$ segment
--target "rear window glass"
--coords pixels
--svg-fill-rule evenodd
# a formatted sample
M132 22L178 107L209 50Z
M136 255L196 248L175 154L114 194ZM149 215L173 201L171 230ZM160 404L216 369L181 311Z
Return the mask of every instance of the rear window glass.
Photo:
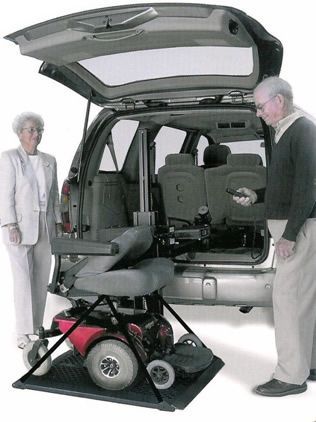
M233 142L226 143L222 143L222 145L227 145L230 149L232 154L239 154L246 153L257 154L261 156L262 160L263 166L266 166L266 158L265 149L263 145L263 141L261 140L255 140L251 141Z
M239 76L246 76L251 74L253 70L253 52L251 47L203 46L197 46L193 47L177 47L171 48L136 51L97 57L80 61L81 65L105 84L111 86L116 86L125 84L136 81L164 78L179 76L216 75Z

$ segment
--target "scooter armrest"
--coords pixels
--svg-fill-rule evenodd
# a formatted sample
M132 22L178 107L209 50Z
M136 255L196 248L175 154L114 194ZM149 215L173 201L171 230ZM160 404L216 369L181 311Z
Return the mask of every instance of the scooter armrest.
M68 238L53 238L51 245L52 254L55 255L105 255L112 256L116 255L119 251L119 245L114 242L101 242L89 240Z

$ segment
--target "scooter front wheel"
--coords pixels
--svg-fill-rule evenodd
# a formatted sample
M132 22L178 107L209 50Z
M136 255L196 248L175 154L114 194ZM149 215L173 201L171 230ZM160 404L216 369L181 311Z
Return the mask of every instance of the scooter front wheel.
M173 384L175 380L175 371L171 364L163 360L156 359L150 362L147 366L147 370L149 374L157 389L166 389L170 388Z
M25 365L27 369L31 369L39 360L41 358L47 353L48 349L40 340L32 341L27 343L23 350L23 360ZM46 374L50 369L52 364L51 355L32 373L36 376L41 376Z
M202 342L195 334L188 333L183 335L179 338L178 343L186 344L190 345L194 347L203 347L203 343Z

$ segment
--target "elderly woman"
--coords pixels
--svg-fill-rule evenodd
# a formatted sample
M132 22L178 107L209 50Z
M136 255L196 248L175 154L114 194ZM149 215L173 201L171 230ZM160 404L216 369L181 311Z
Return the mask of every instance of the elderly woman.
M61 218L60 214L56 165L55 157L39 151L37 147L41 141L44 128L44 123L42 117L32 112L26 112L17 116L13 123L13 130L19 138L20 146L2 153L0 160L0 222L2 229L3 239L8 251L12 269L14 284L14 297L16 317L17 343L18 347L23 348L30 340L30 335L35 334L43 322L49 276L51 267L51 258L50 241L57 231L61 231Z

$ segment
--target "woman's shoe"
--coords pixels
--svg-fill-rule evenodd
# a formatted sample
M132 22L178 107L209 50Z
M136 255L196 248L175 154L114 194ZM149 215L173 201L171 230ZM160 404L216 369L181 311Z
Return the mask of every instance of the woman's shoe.
M24 348L31 340L29 336L27 335L19 335L17 339L17 344L18 348L23 349L24 349Z

